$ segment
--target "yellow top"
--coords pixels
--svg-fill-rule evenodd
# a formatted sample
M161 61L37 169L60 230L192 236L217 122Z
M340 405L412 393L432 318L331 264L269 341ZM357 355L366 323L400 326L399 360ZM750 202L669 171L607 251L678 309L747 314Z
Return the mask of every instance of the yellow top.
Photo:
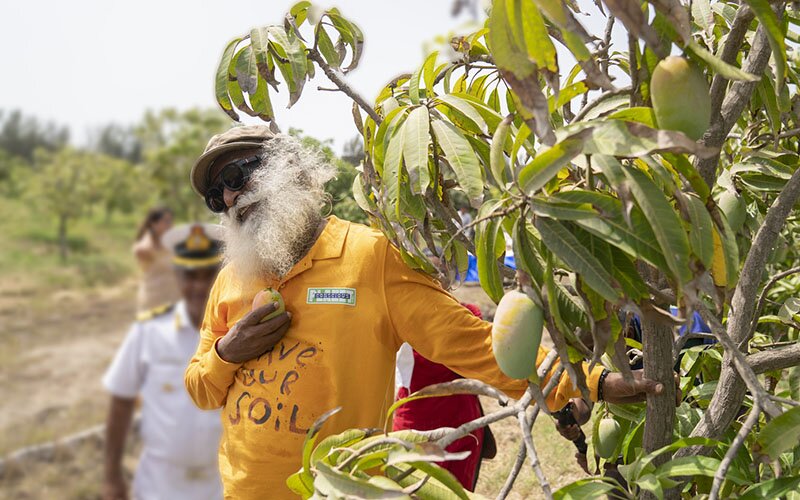
M399 253L379 231L331 217L322 234L310 251L281 282L264 281L247 288L235 279L228 267L222 270L212 290L205 315L199 348L187 369L185 379L187 389L198 406L208 409L222 407L223 435L220 447L220 468L227 499L293 498L284 480L300 468L302 443L307 429L323 413L340 405L343 409L324 424L320 438L354 427L383 427L386 410L392 401L395 353L405 340L426 358L445 365L465 377L480 379L518 398L524 391L527 382L506 378L495 363L491 346L491 324L477 319L434 280L405 266ZM272 352L242 364L228 363L221 359L213 346L249 310L256 291L266 287L278 288L293 319L288 333ZM579 393L565 375L547 401L552 408L560 408ZM596 398L599 367L587 378L592 397ZM548 351L540 348L538 358L540 363Z

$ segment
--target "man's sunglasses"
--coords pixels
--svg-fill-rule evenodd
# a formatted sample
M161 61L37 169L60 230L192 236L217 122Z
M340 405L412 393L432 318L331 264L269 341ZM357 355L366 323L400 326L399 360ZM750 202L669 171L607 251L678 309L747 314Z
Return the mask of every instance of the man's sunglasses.
M212 212L219 213L223 212L226 208L224 197L224 189L226 188L232 191L239 191L244 188L252 173L260 165L260 158L256 155L235 161L225 165L218 176L219 181L213 186L206 190L205 201L208 207Z

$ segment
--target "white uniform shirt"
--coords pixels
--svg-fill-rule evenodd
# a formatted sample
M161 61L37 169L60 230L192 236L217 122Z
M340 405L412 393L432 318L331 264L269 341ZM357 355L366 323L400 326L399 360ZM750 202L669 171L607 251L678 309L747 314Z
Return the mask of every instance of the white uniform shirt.
M185 467L216 466L221 429L220 412L199 410L190 398L184 386L184 372L199 343L199 332L191 325L184 301L180 301L172 310L148 320L135 322L103 378L103 383L109 392L118 397L133 398L140 394L142 403L141 431L145 454Z

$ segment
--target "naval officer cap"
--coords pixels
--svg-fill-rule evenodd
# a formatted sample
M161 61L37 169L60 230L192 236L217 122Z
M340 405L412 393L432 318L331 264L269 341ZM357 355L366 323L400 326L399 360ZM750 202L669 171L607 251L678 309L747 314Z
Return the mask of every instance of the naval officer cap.
M162 244L173 251L173 263L178 267L186 269L194 269L218 266L222 259L222 227L216 224L202 223L191 223L173 227L162 236Z

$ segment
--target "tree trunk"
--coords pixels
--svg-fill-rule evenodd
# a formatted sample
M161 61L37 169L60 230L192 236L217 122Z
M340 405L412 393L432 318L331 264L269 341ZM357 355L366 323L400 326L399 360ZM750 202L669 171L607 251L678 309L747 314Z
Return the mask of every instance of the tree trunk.
M664 391L659 395L650 395L647 399L643 443L645 454L654 451L672 443L675 420L675 401L676 397L673 370L673 332L671 326L650 313L645 313L642 322L643 360L645 377L660 382L664 385ZM654 465L659 465L671 459L671 454L665 453L654 460ZM678 498L678 489L665 490L665 498ZM649 495L643 495L642 498L656 498Z
M67 227L68 217L65 215L59 215L58 231L59 253L62 262L66 262L68 254Z

